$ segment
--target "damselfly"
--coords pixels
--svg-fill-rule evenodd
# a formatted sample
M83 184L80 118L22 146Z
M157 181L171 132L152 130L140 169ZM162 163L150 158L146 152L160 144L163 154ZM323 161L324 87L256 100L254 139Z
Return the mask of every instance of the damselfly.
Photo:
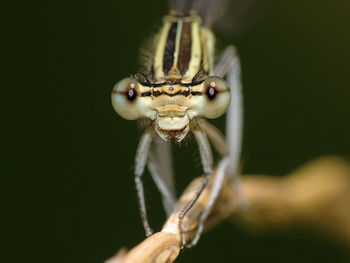
M210 0L202 1L185 1L175 1L169 14L163 18L163 26L150 43L143 69L137 75L124 79L116 84L112 92L112 103L117 113L124 118L130 120L141 119L146 120L146 127L140 140L135 159L135 179L141 216L147 237L153 233L147 218L143 184L141 179L145 166L147 165L162 195L165 208L169 214L174 207L176 201L173 186L173 179L170 162L169 143L153 143L156 137L160 137L162 141L174 140L178 142L182 141L189 132L193 133L198 145L202 164L205 175L200 187L189 203L179 215L179 227L182 234L182 221L184 217L196 201L207 184L208 180L213 168L213 159L209 141L211 142L219 154L224 156L226 173L231 174L234 179L240 149L241 109L241 103L239 79L239 61L236 55L234 47L230 46L224 51L218 63L214 68L214 56L215 38L209 27L212 17L210 11L217 5L217 1ZM228 131L228 144L235 147L228 147L225 139L219 130L207 122L206 118L217 118L226 112L232 99L227 127ZM212 195L199 220L196 236L190 245L194 245L198 240L205 220L216 197L221 183L217 183L217 188ZM228 82L223 79L230 71L232 76ZM185 241L182 235L182 245L185 246Z

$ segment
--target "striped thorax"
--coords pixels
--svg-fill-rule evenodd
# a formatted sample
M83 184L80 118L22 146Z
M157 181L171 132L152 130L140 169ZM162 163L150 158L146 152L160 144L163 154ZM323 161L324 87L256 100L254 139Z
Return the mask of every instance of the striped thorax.
M227 84L223 79L213 76L214 51L215 37L208 28L202 26L200 17L194 14L190 16L179 16L175 14L164 17L162 28L154 38L148 59L145 63L143 73L131 78L127 78L117 83L112 92L112 103L117 113L126 119L150 118L154 122L155 130L162 139L167 140L171 138L181 141L186 135L190 129L191 120L197 117L216 118L225 112L230 102L230 90Z

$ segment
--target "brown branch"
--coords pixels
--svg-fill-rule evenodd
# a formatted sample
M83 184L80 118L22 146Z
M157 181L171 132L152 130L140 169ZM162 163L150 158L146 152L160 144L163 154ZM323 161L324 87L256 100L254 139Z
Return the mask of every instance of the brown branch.
M243 212L238 209L236 196L229 183L225 182L213 210L206 222L205 229L212 227L226 219L231 218L253 230L264 230L274 227L285 227L291 225L302 225L328 234L350 247L350 164L339 158L322 158L308 164L286 176L282 177L251 175L242 177L242 185L245 196L249 204L249 208ZM178 227L178 214L194 193L200 182L198 177L190 185L181 197L175 210L169 218L161 231L146 239L128 252L124 249L120 250L117 255L105 262L107 263L144 262L173 262L179 254L180 238ZM209 185L202 194L200 198L184 219L184 227L186 234L186 240L190 241L193 236L197 223L198 218L209 195L212 181L210 181Z

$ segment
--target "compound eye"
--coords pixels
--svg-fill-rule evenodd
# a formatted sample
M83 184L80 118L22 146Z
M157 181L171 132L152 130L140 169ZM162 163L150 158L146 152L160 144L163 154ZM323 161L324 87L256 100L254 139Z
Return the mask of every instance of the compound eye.
M208 118L214 118L218 117L224 113L227 109L231 100L230 89L228 83L224 80L218 77L209 77L204 81L203 87L205 94L206 99L204 100L203 111L204 116Z
M129 120L133 120L141 117L141 111L139 103L140 91L138 83L134 78L126 78L116 84L112 91L112 104L116 112L122 117Z

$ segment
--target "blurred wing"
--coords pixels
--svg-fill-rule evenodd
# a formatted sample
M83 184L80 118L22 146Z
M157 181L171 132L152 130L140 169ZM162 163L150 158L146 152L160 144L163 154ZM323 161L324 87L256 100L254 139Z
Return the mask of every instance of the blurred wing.
M227 80L230 86L232 99L226 116L226 138L228 150L228 158L229 162L227 167L226 172L230 179L233 187L237 193L238 203L241 209L245 209L247 206L247 202L244 196L238 175L239 171L239 161L241 153L242 140L243 122L243 97L242 93L241 72L240 61L237 55L234 62L233 66L229 73L228 72Z
M241 152L242 137L243 123L243 100L241 78L240 72L241 73L240 61L237 55L234 62L231 70L228 74L227 79L231 89L231 101L226 117L226 138L228 150L228 154L231 160L230 161L229 169L235 177L238 169L239 160Z
M258 1L254 0L169 0L169 4L170 10L176 11L177 13L186 15L192 10L194 10L202 17L204 25L226 32L230 34L240 32L247 28L257 17L259 8L257 7Z
M249 29L250 26L256 21L259 16L261 10L264 10L258 6L263 3L262 1L252 0L229 0L225 2L224 10L221 14L220 19L216 20L214 26L216 30L225 33L225 34L236 35Z
M175 11L180 15L188 15L190 11L196 11L197 14L201 16L203 20L203 24L207 26L212 26L213 22L215 21L217 17L220 17L220 15L224 9L226 0L170 0L170 10Z
M162 196L163 204L168 215L172 212L175 206L176 202L174 179L172 165L171 153L170 144L163 141L161 141L152 145L149 156L148 164L148 168L154 181L156 184Z

